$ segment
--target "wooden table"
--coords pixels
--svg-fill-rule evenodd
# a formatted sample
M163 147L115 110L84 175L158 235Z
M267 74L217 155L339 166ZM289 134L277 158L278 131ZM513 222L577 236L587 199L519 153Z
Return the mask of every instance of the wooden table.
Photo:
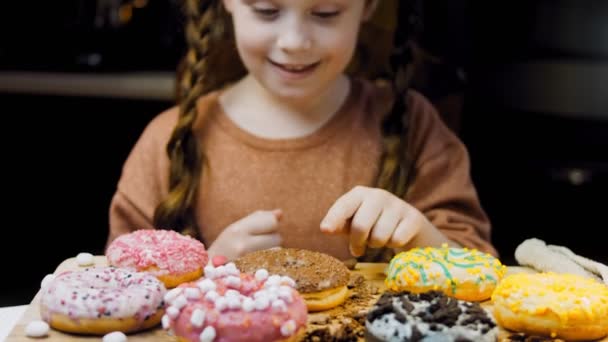
M39 292L32 301L21 318L7 337L7 341L24 342L31 342L35 340L25 335L25 328L30 321L35 320L40 320L39 306L40 296ZM383 281L385 277L383 272L388 264L372 263L360 263L355 266L354 273L360 274L370 283L378 287L380 293L386 289ZM159 327L154 329L129 335L128 341L177 341L174 337L170 336L163 330ZM72 342L81 341L98 341L102 339L98 336L80 336L67 334L51 329L48 336L44 340L49 342L62 341L68 341ZM70 258L60 264L55 273L65 270L77 269L81 266L77 265L75 258ZM535 272L529 269L520 267L509 267L506 274L526 272ZM95 266L105 266L107 263L105 256L95 256ZM499 341L505 341L510 333L501 329L499 336ZM481 303L484 308L491 309L491 303L488 301ZM602 342L608 342L608 337L602 340ZM309 318L313 318L315 314L311 314Z

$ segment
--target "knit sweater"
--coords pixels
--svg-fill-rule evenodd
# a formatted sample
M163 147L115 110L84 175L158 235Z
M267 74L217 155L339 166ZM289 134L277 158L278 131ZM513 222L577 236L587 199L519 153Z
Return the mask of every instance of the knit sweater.
M240 127L227 116L219 102L220 90L205 95L197 103L198 119L194 126L197 138L201 141L207 162L202 175L196 203L195 215L202 240L208 248L227 226L257 210L280 209L284 212L278 228L284 246L317 250L344 260L350 258L347 235L326 235L320 231L319 224L333 203L342 195L357 185L374 186L379 169L382 151L381 120L390 111L394 97L388 87L355 78L348 96L336 114L318 130L306 136L286 139L269 139L254 135ZM407 143L408 151L413 158L416 175L404 199L419 210L448 238L465 246L496 254L490 240L490 222L481 205L470 177L470 160L465 146L443 122L433 105L421 94L410 90L406 98L410 115L410 125ZM145 128L126 160L110 208L110 226L108 244L119 235L138 229L155 229L152 220L155 208L168 192L169 161L165 148L178 117L178 107L173 107L156 116Z

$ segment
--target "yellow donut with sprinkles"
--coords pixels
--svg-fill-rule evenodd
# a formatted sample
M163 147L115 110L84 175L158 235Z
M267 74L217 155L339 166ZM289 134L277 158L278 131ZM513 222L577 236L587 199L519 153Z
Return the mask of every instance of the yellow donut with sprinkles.
M506 272L506 268L498 259L491 255L474 249L460 248L451 248L444 244L441 248L416 248L397 254L391 261L388 267L385 282L387 288L393 291L407 291L418 293L434 290L441 291L447 295L459 299L469 301L483 301L489 299L495 288Z
M549 272L532 274L514 274L504 278L492 294L493 312L497 322L504 328L533 335L543 335L570 341L593 340L599 339L608 335L608 286L591 279L572 274L558 274Z

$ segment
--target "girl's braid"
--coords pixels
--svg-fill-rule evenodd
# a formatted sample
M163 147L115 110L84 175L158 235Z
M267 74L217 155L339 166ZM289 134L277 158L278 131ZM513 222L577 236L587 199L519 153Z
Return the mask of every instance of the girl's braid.
M184 63L184 69L178 80L179 119L167 144L166 150L170 160L169 187L168 196L157 207L154 214L154 224L156 228L178 230L194 236L199 237L193 209L197 194L198 186L205 161L205 157L193 128L197 118L196 102L201 96L221 87L242 74L242 67L238 64L232 68L233 72L225 74L218 73L215 67L223 63L222 59L227 51L236 54L234 47L224 48L230 40L225 39L229 25L220 1L208 0L185 0L186 25L185 36L189 48ZM215 72L209 72L213 67Z

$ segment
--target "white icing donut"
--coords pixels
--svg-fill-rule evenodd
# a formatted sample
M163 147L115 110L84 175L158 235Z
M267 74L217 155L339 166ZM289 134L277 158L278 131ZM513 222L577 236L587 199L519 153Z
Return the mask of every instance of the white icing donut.
M111 267L97 267L76 271L67 271L60 274L48 283L41 293L41 317L55 329L69 332L91 334L104 334L115 331L132 332L150 327L159 323L163 313L163 298L166 292L164 285L155 277L146 273Z

